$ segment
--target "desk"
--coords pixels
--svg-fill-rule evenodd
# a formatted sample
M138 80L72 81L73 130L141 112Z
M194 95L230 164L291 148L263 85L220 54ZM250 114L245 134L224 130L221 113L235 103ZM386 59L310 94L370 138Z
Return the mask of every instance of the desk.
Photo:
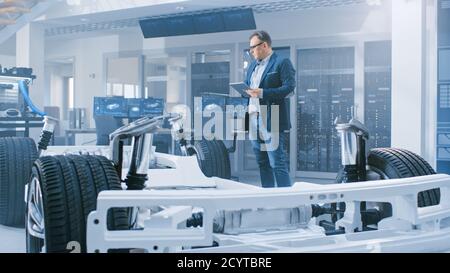
M1 117L0 120L0 129L10 129L12 130L2 130L5 131L13 131L12 129L23 128L25 129L24 133L24 137L29 137L29 129L32 128L42 128L44 124L43 119L42 117Z
M66 145L71 145L70 140L73 136L74 140L74 145L75 143L75 136L78 134L96 134L97 132L98 131L94 128L89 128L87 129L69 129L65 130L65 141Z

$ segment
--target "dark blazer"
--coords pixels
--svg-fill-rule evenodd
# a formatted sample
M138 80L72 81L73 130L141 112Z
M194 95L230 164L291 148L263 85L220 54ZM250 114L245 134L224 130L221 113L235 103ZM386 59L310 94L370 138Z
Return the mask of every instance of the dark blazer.
M290 60L278 58L274 51L263 73L259 87L263 89L263 97L260 101L260 105L267 105L267 109L268 113L267 118L267 127L268 131L271 131L271 126L270 122L271 118L271 105L279 105L279 130L282 132L291 129L289 109L289 100L288 95L294 92L296 85L296 72ZM252 61L247 72L245 83L250 87L251 77L256 65L256 61Z

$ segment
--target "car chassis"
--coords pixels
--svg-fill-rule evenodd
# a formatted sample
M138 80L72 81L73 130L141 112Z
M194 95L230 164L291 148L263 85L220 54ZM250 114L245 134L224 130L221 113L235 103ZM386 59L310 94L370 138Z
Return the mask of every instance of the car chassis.
M96 209L87 217L86 238L87 252L101 253L116 249L126 249L135 252L333 252L440 252L450 249L450 176L441 174L386 180L381 177L373 181L325 185L297 182L290 188L263 188L216 177L206 177L202 172L195 156L180 156L158 153L152 149L152 134L157 132L162 120L169 118L174 125L180 117L175 115L167 115L159 118L143 118L111 134L111 147L102 149L102 153L109 152L109 158L114 164L120 176L127 184L122 183L123 191L101 191L96 200ZM364 230L361 208L361 202L368 204L390 203L392 207L391 216L377 220L376 229ZM345 204L345 210L341 218L335 222L335 227L339 232L333 234L327 233L325 228L317 223L324 214L321 204ZM130 208L134 219L128 230L110 230L107 224L109 211L115 208ZM417 200L420 192L440 188L440 202L433 206L419 207ZM124 148L120 141L130 137L134 138L131 150ZM65 148L64 154L83 149L86 154L86 147ZM61 153L61 148L50 148L44 155ZM178 128L178 139L184 140L183 131ZM122 168L124 159L129 163L129 168ZM92 147L98 151L100 147Z

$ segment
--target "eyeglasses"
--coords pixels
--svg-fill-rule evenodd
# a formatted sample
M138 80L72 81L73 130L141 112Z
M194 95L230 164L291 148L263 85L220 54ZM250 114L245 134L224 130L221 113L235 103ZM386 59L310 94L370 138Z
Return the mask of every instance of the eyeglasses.
M250 51L263 44L265 42L260 42L260 43L249 47L249 51Z

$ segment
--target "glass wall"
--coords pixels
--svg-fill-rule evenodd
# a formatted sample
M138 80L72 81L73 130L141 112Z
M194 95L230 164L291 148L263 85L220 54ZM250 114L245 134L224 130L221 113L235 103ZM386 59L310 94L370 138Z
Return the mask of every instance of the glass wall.
M166 102L166 106L170 108L174 105L182 103L186 105L187 101L186 72L187 57L185 52L179 52L159 54L151 53L150 52L145 54L144 76L145 93L145 97L162 98Z
M123 96L126 98L137 98L141 97L140 92L140 57L118 57L114 58L107 58L107 82L106 86L107 90L107 96Z
M437 116L437 172L442 173L450 173L450 1L440 0L438 7L438 81Z

